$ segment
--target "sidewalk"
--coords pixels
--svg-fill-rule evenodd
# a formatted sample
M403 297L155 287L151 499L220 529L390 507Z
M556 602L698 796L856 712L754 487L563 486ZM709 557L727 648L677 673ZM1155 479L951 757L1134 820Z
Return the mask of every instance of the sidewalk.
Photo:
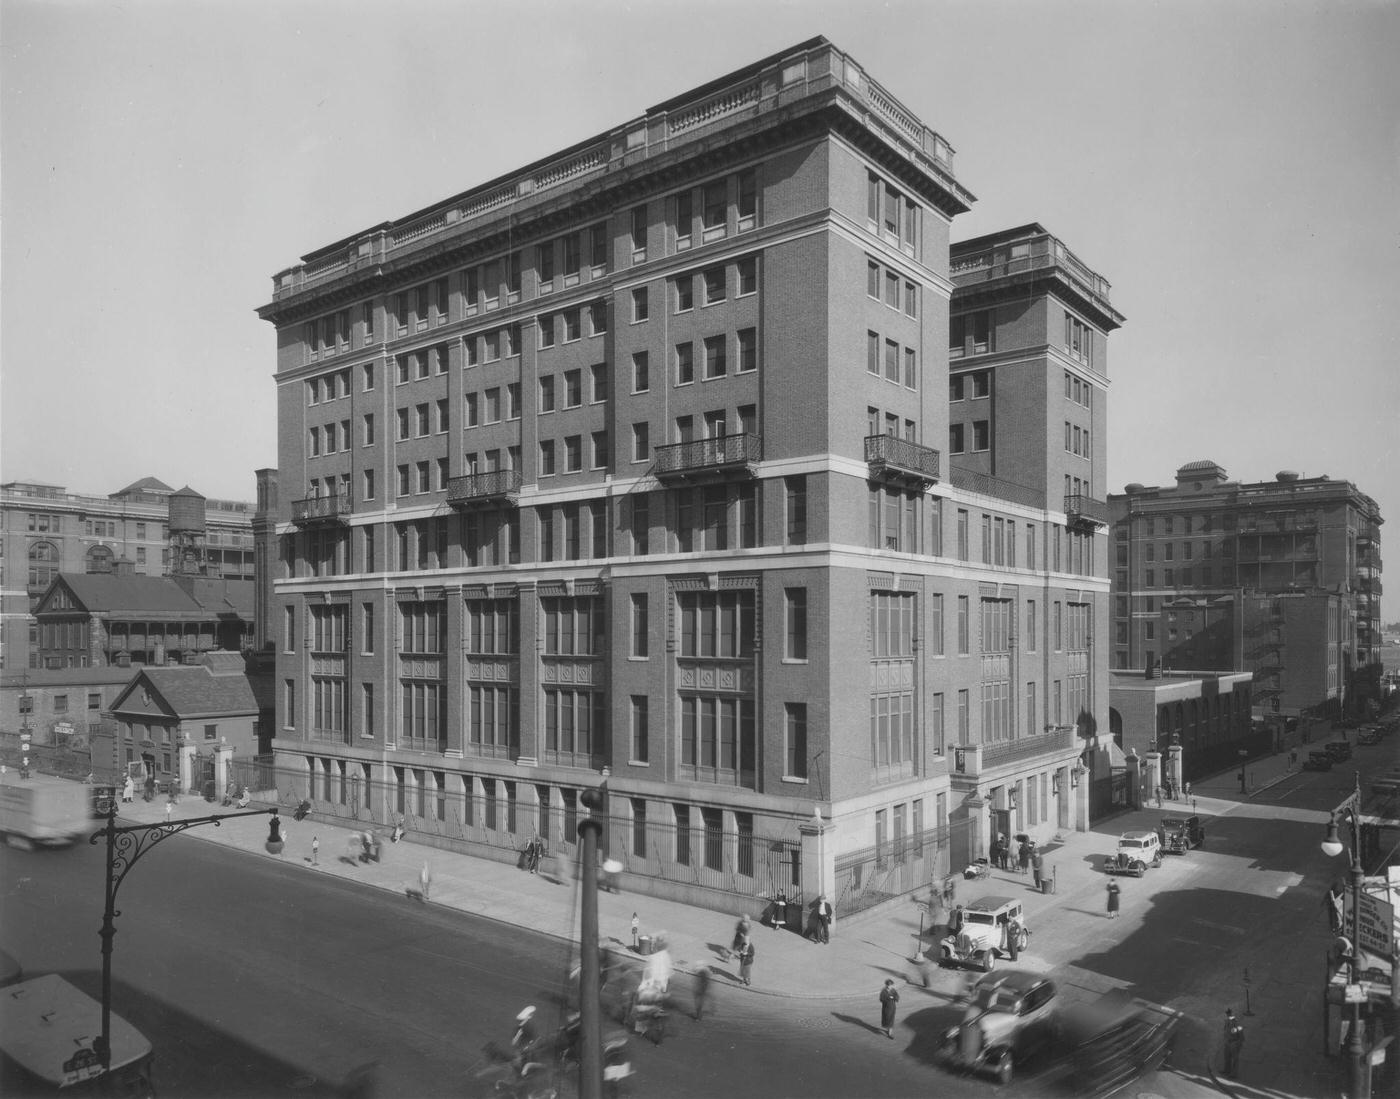
M887 976L904 986L906 1012L927 999L930 1006L953 1003L976 972L937 967L937 936L910 898L906 905L847 921L837 912L829 945L815 944L794 933L760 925L753 910L755 959L752 988L737 985L737 964L723 961L719 947L728 945L738 913L726 914L644 895L599 892L600 939L616 953L630 958L630 919L636 911L642 935L665 934L680 979L674 984L683 1010L688 1009L689 975L708 966L724 996L752 995L817 1000L857 1000L868 1007ZM431 873L430 904L490 918L542 934L576 941L579 920L574 883L554 880L549 860L535 876L507 864L413 843L411 834L397 844L384 840L379 863L362 863L350 853L359 849L357 831L311 818L298 823L285 811L280 814L285 846L280 856L267 853L268 816L247 816L189 830L190 836L296 866L305 872L350 879L403 896L405 904L416 904L421 867L426 861ZM997 870L985 881L957 882L959 903L989 893L1021 898L1033 938L1018 967L1049 971L1100 937L1099 921L1085 921L1083 912L1102 909L1103 877L1096 864L1112 843L1103 833L1071 833L1046 850L1045 874L1057 883L1054 895L1033 891L1030 877ZM1202 1026L1188 1021L1179 1034L1171 1096L1175 1099L1220 1094L1211 1088ZM1094 997L1116 983L1079 968L1061 979L1065 1000ZM146 801L118 805L120 824L159 823L167 819L164 799ZM170 810L173 821L235 812L195 797L185 797ZM1162 811L1147 809L1124 814L1114 822L1114 829L1154 827ZM1201 796L1199 813L1226 812L1234 803ZM1132 914L1125 914L1114 937L1127 937L1134 929ZM920 951L934 959L921 971L912 960ZM312 836L319 838L319 862L311 864Z

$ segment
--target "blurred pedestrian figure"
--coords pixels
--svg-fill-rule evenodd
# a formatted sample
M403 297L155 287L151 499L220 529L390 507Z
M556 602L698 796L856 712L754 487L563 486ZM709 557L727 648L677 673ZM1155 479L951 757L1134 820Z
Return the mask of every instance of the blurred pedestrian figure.
M1235 1016L1232 1009L1227 1008L1225 1013L1224 1030L1224 1075L1232 1078L1237 1076L1240 1053L1245 1040L1244 1027Z
M899 993L895 986L893 979L887 978L879 995L879 1001L881 1005L881 1028L888 1039L893 1039L892 1028L895 1023L896 1015L896 1006L899 1001Z
M639 949L639 915L634 911L631 921L631 930L632 948L634 951Z
M727 961L729 957L738 954L744 942L749 939L751 928L751 919L746 913L736 923L731 945L725 959Z
M431 869L428 862L424 861L420 870L419 877L421 899L425 904L430 898L430 893L432 877Z
M832 905L826 895L822 894L818 899L816 909L818 941L824 944L828 944L830 940L830 929L833 917Z
M1185 782L1183 788L1184 798L1188 801L1191 797L1191 782Z
M1110 880L1107 886L1107 916L1111 919L1117 919L1119 914L1120 888L1116 880Z
M702 1019L707 1000L710 992L711 978L709 967L705 966L696 972L693 988L694 1004L693 1017L697 1022Z
M1330 931L1335 934L1341 933L1344 925L1344 895L1341 881L1335 881L1324 898L1324 904L1328 915Z
M313 836L311 847L312 854L311 861L313 865L319 865L319 836Z
M537 874L540 863L543 856L544 845L538 834L535 834L526 846L526 869L532 874Z
M1240 793L1243 794L1247 793L1246 784L1246 771L1242 768L1237 776L1240 786Z
M1161 785L1156 785L1154 788L1155 803L1157 808L1161 808L1163 800L1163 793Z
M572 865L565 851L561 849L555 857L555 874L560 882L567 884L573 881Z
M1290 771L1296 767L1298 758L1298 750L1295 748L1290 751L1289 764Z
M1017 962L1019 955L1019 939L1021 932L1021 926L1018 920L1013 918L1008 921L1006 932L1009 957L1013 965Z
M134 780L129 774L124 781L122 796L122 801L126 803L130 803L134 801Z
M156 785L153 774L147 774L144 787L144 800L148 802L152 801L155 795Z
M745 939L739 952L739 960L740 964L739 975L741 981L744 986L750 986L752 967L756 952L751 940Z
M1031 850L1031 846L1028 839L1021 842L1018 852L1019 873L1025 875L1028 871L1030 862Z
M1031 863L1034 881L1034 887L1036 891L1043 892L1043 859L1038 849L1033 848L1031 856Z
M963 906L959 903L950 913L946 931L949 935L956 936L961 932L963 924Z

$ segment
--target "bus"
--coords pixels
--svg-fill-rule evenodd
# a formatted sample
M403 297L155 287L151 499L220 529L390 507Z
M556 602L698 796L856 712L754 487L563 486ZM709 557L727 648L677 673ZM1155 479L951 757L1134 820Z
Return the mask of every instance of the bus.
M110 1069L104 1069L94 1045L101 1032L101 1004L54 973L20 981L0 989L0 1094L20 1096L119 1096L125 1099L154 1099L152 1076L152 1045L136 1028L114 1013L110 1017L111 1045Z

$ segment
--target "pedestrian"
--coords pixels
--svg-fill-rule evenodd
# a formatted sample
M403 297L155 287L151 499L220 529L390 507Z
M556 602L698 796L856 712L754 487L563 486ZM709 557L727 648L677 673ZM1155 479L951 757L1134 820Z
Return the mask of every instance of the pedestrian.
M134 800L134 780L129 774L124 781L122 796L122 801L126 803L132 803Z
M171 821L174 804L173 800L168 799L165 806L165 820L168 825Z
M1028 840L1021 841L1018 853L1019 871L1020 875L1025 875L1028 871L1030 862L1031 846Z
M892 978L887 978L879 995L879 1001L881 1005L881 1028L887 1038L893 1039L892 1028L895 1024L896 1006L899 1001L899 993Z
M430 898L430 894L432 875L431 869L428 862L425 860L420 870L419 878L421 898L425 904Z
M1191 796L1191 782L1186 782L1183 788L1185 800L1190 800Z
M743 943L748 940L751 928L751 920L749 914L744 914L736 923L731 945L726 954L725 960L739 953Z
M1107 915L1109 919L1116 919L1119 914L1120 888L1115 878L1109 881L1107 888Z
M527 848L527 868L531 874L537 874L544 852L543 842L536 832L532 838Z
M833 911L831 903L825 894L821 894L818 899L816 909L818 941L823 944L829 944L830 938L830 929L833 917Z
M739 975L741 983L745 986L750 986L752 967L756 952L751 940L745 939L739 951L739 958L740 966Z
M313 836L311 847L312 854L311 861L313 865L319 865L319 836Z
M640 926L638 913L634 911L631 920L631 927L632 949L635 951L639 949L639 928Z
M1018 920L1010 918L1006 926L1007 947L1010 960L1013 964L1017 962L1019 955L1019 939L1021 928Z
M156 789L155 779L153 773L146 776L144 787L144 800L148 802L152 801L154 797Z
M1298 758L1298 750L1295 748L1290 751L1289 764L1290 771L1296 767Z
M1163 800L1163 793L1161 785L1156 785L1154 788L1155 803L1157 808L1161 809Z
M711 984L711 975L709 967L705 966L698 970L695 976L693 988L694 1004L693 1017L697 1022L702 1019Z
M1324 898L1324 904L1328 915L1330 931L1335 934L1342 933L1344 922L1344 896L1341 881L1335 881Z
M1242 768L1237 776L1240 786L1240 793L1243 794L1247 793L1246 786L1246 771Z
M1233 1078L1238 1075L1239 1059L1244 1041L1244 1027L1235 1016L1232 1009L1226 1008L1223 1031L1224 1043L1224 1075Z
M961 932L963 924L963 904L957 904L950 914L947 926L947 934L951 936L956 936Z
M1038 849L1033 849L1031 857L1031 863L1034 880L1034 887L1037 892L1043 892L1043 859Z

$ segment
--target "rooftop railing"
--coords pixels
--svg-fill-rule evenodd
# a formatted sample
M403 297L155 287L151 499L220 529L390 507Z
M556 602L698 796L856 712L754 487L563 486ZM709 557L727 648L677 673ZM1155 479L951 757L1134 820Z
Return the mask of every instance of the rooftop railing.
M1097 299L1106 305L1110 302L1111 284L1084 263L1058 239L1047 233L1020 239L999 242L974 252L956 254L950 266L950 275L955 286L962 287L1035 270L1058 269L1088 297Z

